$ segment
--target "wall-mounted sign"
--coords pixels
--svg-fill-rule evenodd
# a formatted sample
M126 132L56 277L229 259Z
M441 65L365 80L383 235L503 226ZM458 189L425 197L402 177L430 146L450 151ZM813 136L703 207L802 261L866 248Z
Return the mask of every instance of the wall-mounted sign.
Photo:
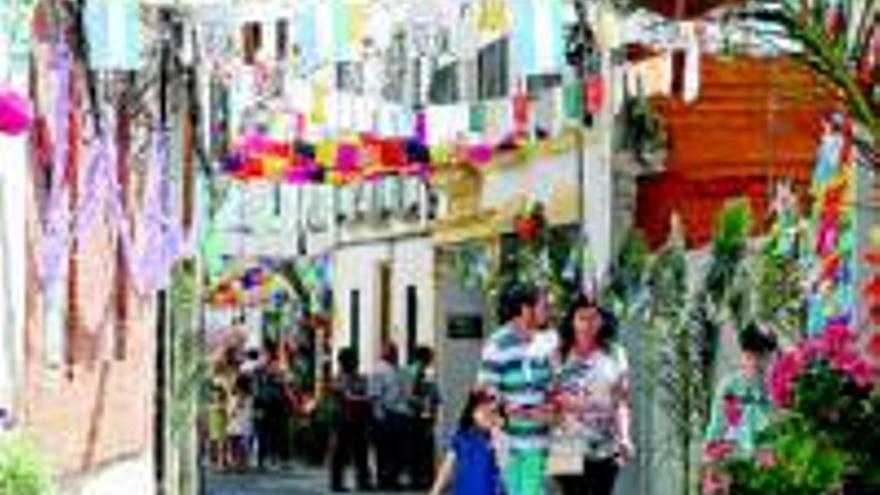
M484 320L482 315L476 314L452 314L448 316L447 333L447 337L451 339L482 339L483 335Z

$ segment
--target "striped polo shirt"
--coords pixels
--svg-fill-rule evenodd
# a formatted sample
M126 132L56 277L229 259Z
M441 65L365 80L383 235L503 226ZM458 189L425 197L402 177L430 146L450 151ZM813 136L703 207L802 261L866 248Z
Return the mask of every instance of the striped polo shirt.
M505 428L511 450L522 451L547 450L549 441L549 426L546 422L526 417L516 411L545 406L548 402L548 397L553 381L553 375L550 355L539 346L535 345L534 338L524 335L509 325L501 328L490 337L483 350L478 379L478 384L489 389L498 395L502 406L509 413Z

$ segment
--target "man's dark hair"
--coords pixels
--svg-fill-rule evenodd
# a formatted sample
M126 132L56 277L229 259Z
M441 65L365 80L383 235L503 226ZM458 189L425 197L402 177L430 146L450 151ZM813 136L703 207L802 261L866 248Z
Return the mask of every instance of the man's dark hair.
M428 346L419 346L414 350L413 357L413 363L426 367L430 366L433 362L434 358L434 352L432 348Z
M359 364L357 353L351 348L347 347L340 350L337 360L340 369L343 373L350 374L358 373L357 372Z
M502 323L506 323L522 315L523 307L529 306L534 308L538 303L540 294L538 290L534 285L523 283L514 283L503 290L499 302L498 313L499 319Z

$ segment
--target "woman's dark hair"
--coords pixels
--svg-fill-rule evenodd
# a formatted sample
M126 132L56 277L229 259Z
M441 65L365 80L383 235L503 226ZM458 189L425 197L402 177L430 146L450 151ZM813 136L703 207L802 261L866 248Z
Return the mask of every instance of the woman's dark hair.
M536 287L530 284L518 283L513 283L502 290L499 300L498 315L500 322L506 323L521 315L523 306L537 306L540 294Z
M575 343L575 334L574 321L578 311L586 309L595 309L600 316L601 324L597 338L597 343L600 348L607 351L616 336L618 323L616 317L609 311L601 307L596 300L584 294L579 294L570 305L565 317L559 328L561 352L563 356L567 356L573 348Z
M471 429L474 425L473 417L476 410L482 405L494 403L494 399L491 394L483 390L474 389L469 392L466 402L459 419L459 429L464 430Z
M771 334L762 330L756 323L750 323L739 333L739 343L742 351L755 353L761 355L765 355L770 354L776 350L777 346L775 337Z

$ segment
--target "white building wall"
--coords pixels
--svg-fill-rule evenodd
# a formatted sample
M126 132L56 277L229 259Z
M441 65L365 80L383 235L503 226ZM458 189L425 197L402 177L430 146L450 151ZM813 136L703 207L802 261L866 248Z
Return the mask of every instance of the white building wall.
M24 211L26 184L26 137L12 138L0 136L0 149L4 150L5 159L0 167L0 407L10 410L14 409L15 393L23 359L24 314L25 310L25 281L27 264L25 249L26 232Z
M371 243L362 245L355 245L338 248L334 254L333 286L335 303L334 328L331 344L333 349L334 363L335 367L335 357L339 349L349 346L352 342L351 330L352 326L352 291L359 291L360 320L359 355L363 371L370 372L379 352L380 340L379 317L379 264L390 259L390 245L386 243Z
M24 347L24 327L27 259L25 246L26 236L25 209L28 171L27 136L10 137L0 133L0 148L3 152L3 159L0 165L0 408L14 410L17 388L23 361ZM10 60L6 36L0 35L0 74L7 74ZM25 70L20 73L10 74L11 78L6 83L19 90L26 91L28 74Z
M340 246L334 253L334 282L335 311L332 344L335 355L338 350L351 344L352 312L352 290L359 290L360 322L359 355L363 371L371 372L379 358L382 343L380 269L381 264L388 263L391 267L390 290L390 336L398 345L406 359L407 327L407 287L415 286L417 290L418 305L417 344L436 346L434 327L435 294L433 270L433 248L429 237L412 237L400 239L375 241L359 245Z
M434 250L429 236L401 241L393 245L392 254L392 319L394 332L391 337L399 346L402 352L401 357L408 359L412 357L405 354L408 339L407 330L407 288L414 285L417 295L417 320L416 345L426 345L436 348L437 342L434 325L435 321L435 302L436 296L434 270Z

